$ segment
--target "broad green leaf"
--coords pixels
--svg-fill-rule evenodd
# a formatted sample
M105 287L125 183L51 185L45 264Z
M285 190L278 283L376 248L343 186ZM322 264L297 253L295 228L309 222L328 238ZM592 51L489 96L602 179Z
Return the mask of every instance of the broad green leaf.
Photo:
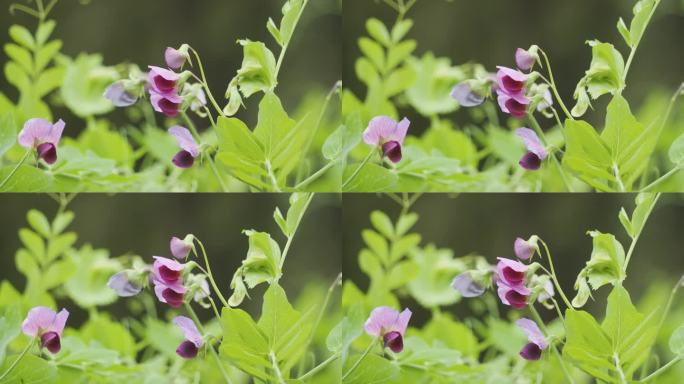
M418 59L414 58L408 61L416 74L416 80L414 84L406 93L409 103L417 109L422 115L430 117L439 114L444 114L452 112L458 108L458 104L450 95L455 85L461 81L466 80L466 75L460 68L452 66L450 59L446 58L437 58L431 53L426 53L422 58Z
M453 319L449 314L445 314L440 312L436 312L423 330L423 337L430 342L440 341L447 347L460 352L465 356L476 358L479 352L478 341L473 332L468 326Z
M588 232L593 239L593 248L590 260L586 264L585 270L588 281L591 286L595 290L606 284L611 284L615 285L624 280L625 276L624 267L625 255L623 247L612 234L605 234L595 231Z
M78 141L82 148L86 148L91 150L97 155L102 158L114 160L118 166L130 168L134 164L135 159L132 147L123 134L109 129L107 121L99 121L93 124L89 124L88 128L79 135ZM101 145L101 143L107 143L107 145Z
M108 315L103 313L91 314L89 319L80 330L80 336L86 342L96 341L105 348L116 351L124 357L134 359L137 351L136 343L129 330L121 324L110 319Z
M283 142L289 131L296 125L295 121L290 118L284 109L278 97L273 92L267 92L261 101L259 105L258 123L253 133L255 138L263 145L266 160L273 161L278 154L276 148Z
M386 237L392 239L395 235L394 228L391 219L383 212L378 210L374 210L370 216L370 220L376 230Z
M282 12L283 16L279 29L282 45L288 44L291 39L298 20L302 12L303 0L289 0L282 6Z
M387 54L387 58L386 69L389 71L393 69L405 61L413 53L418 43L414 40L407 40L393 46L389 48Z
M0 320L0 364L3 364L7 346L21 333L21 324L22 320L20 312L20 305L15 304L5 310Z
M408 289L412 297L426 308L435 308L439 306L451 305L457 302L460 297L457 291L453 289L450 285L454 277L465 270L466 266L462 260L454 258L453 251L446 249L438 249L433 245L429 245L423 249L416 250L410 257L418 267L417 277L408 284Z
M348 375L343 382L343 384L372 384L391 383L399 377L400 370L398 365L383 357L373 353L369 353L358 365L355 370ZM349 356L342 372L347 372L356 361L360 360L361 354L358 354Z
M398 220L396 224L396 235L401 236L405 235L415 224L419 218L418 214L414 213L407 213L401 215Z
M35 209L31 209L27 214L27 220L29 224L35 231L41 235L46 238L51 236L51 227L49 222L45 215L40 211Z
M246 283L251 289L260 283L277 281L280 277L282 273L280 267L281 252L278 244L267 233L248 230L243 232L249 239L249 248L245 260L243 260L241 269Z
M669 343L670 350L675 354L680 356L684 355L684 325L681 325L675 330L670 338Z
M680 166L684 166L684 134L682 134L673 142L669 150L669 157L672 162Z
M412 261L408 260L396 262L388 271L385 282L386 287L391 290L403 288L417 276L419 271L419 266Z
M393 190L398 181L398 176L389 170L377 164L367 163L358 173L355 178L344 187L344 192L379 192ZM347 180L358 168L360 164L355 163L347 166L344 172L344 180Z
M105 89L120 77L116 70L102 65L102 57L98 55L93 55L81 54L75 60L68 63L66 72L61 89L62 96L66 105L76 114L81 117L87 117L106 113L111 111L114 107L110 101L103 96Z
M272 52L261 42L246 40L240 40L239 44L243 46L243 50L244 56L241 68L237 71L238 82L240 91L246 98L258 92L264 92L273 89L276 85L276 76L275 72L276 62L275 58Z
M607 190L611 189L607 182L614 179L613 174L608 171L612 167L611 154L606 144L591 125L584 121L568 119L565 123L566 152L563 157L563 165L576 173L584 181L598 189L603 190Z
M109 257L108 251L101 249L94 249L89 245L85 245L78 250L72 250L68 255L69 259L77 266L73 277L67 281L64 285L65 290L69 297L80 306L84 308L89 308L113 303L118 297L115 291L114 291L107 286L107 282L111 276L122 269L120 262Z
M44 270L42 278L40 282L44 290L48 290L59 286L68 280L75 274L77 267L69 258L52 263L49 267Z
M322 153L325 159L332 161L345 158L350 151L360 143L362 137L360 130L353 126L341 125L325 140L322 149Z
M29 30L24 27L20 25L12 25L9 29L9 34L12 39L19 44L29 49L33 49L36 43L33 36Z
M18 168L11 178L6 182L4 186L0 187L0 192L20 192L25 193L50 191L53 187L54 179L44 171L35 167L26 165L23 165ZM15 164L7 167L0 168L0 181L5 180L15 168Z
M38 45L42 45L46 43L52 34L57 23L53 20L46 20L38 26L36 34L36 40Z
M362 324L356 324L348 317L344 317L330 332L326 340L326 345L330 352L341 352L345 350L363 333L362 328Z
M655 6L656 2L655 0L639 0L634 6L633 11L634 17L631 23L629 33L630 38L629 41L629 45L633 47L637 46L641 40L646 29L648 21Z
M612 362L612 342L595 319L588 312L569 309L565 312L566 341L562 352L564 358L571 361L583 370L598 379L608 382L614 382L612 373L614 369Z
M383 22L375 18L369 18L366 22L366 28L370 36L377 41L385 46L390 46L392 42L391 41L390 33L387 28Z
M39 49L36 53L35 58L35 65L34 70L38 73L42 72L58 54L62 46L62 41L56 40L50 42L44 46ZM97 73L91 75L96 77L103 74ZM116 72L110 72L112 75Z
M615 93L624 86L622 78L624 71L624 60L621 54L616 50L612 44L599 42L595 40L587 42L592 48L592 61L585 75L587 90L594 100L607 93Z
M404 19L396 23L392 29L391 34L392 42L397 43L403 39L413 26L413 21L409 19Z
M26 354L9 374L4 378L4 382L9 383L34 384L41 383L49 383L56 379L57 369L55 365L40 357L30 354ZM6 372L11 364L17 359L18 355L13 355L7 357L0 368L0 372Z

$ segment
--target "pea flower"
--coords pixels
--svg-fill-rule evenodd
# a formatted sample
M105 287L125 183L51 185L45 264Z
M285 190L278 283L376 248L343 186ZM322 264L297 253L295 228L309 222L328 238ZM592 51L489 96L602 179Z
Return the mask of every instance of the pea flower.
M165 51L165 60L168 67L175 70L179 70L183 67L186 62L190 60L189 50L189 46L187 44L183 44L179 49L176 49L171 47L167 47Z
M509 68L501 66L497 66L498 70L496 76L497 83L499 90L500 90L511 96L524 94L525 86L528 76L522 72Z
M473 280L470 272L469 271L460 274L454 278L451 285L455 290L459 291L462 297L470 298L475 297L481 296L485 292L485 288L477 282Z
M527 335L529 341L521 350L519 354L524 359L533 361L541 358L542 351L548 347L548 343L536 323L528 318L522 318L516 321L516 324L522 328Z
M23 147L27 149L32 149L36 150L38 157L50 165L54 164L57 159L57 145L59 144L65 125L64 121L60 119L54 125L45 119L35 118L27 121L18 136L18 143Z
M180 344L176 350L176 353L180 356L186 359L191 359L197 356L198 353L204 342L202 336L199 332L194 322L190 318L183 316L178 316L173 319L174 324L178 326L184 334L185 340Z
M151 90L150 91L150 101L153 107L156 112L162 113L168 117L176 117L178 113L183 100L183 98L173 93L163 94L157 93Z
M132 270L124 270L113 275L108 281L107 286L115 291L119 297L131 297L136 295L141 292L142 288L142 284L131 276L136 272Z
M55 313L52 309L45 307L39 306L31 309L22 324L22 330L25 335L32 337L40 337L41 343L41 348L45 348L50 352L54 354L58 353L61 348L61 336L70 312L63 308L59 313Z
M472 88L470 81L465 81L456 85L451 92L451 96L463 107L472 107L480 105L485 101L485 97L474 91Z
M531 293L529 289L522 285L511 286L502 281L497 281L497 292L502 303L506 305L510 306L515 309L520 309L524 308L527 304L528 297Z
M498 258L499 261L496 267L496 270L498 278L507 284L511 286L519 285L524 283L525 279L525 274L528 269L528 266L524 264L514 260L503 258Z
M513 117L520 118L524 117L527 111L527 107L530 102L528 98L523 94L518 94L512 95L505 92L500 89L497 89L497 101L499 105L501 110L505 113L512 115Z
M181 285L167 285L162 282L156 282L154 288L155 294L160 302L165 303L174 308L178 308L183 304L184 296L188 289Z
M195 158L199 157L200 151L199 146L188 129L180 126L173 126L168 131L176 140L181 149L174 157L172 160L173 164L180 168L190 168L194 163Z
M183 284L183 275L184 265L174 260L157 256L153 256L155 260L152 267L152 281L154 285L155 293L160 302L166 303L176 309L182 305L187 288Z
M173 236L170 242L170 249L173 256L177 259L181 260L185 260L193 249L193 235L188 235L183 239Z
M170 70L154 66L149 66L148 81L150 87L150 91L161 95L172 93L176 93L178 80L180 79L180 75Z
M401 147L403 143L410 125L410 121L406 118L403 119L398 123L390 117L384 116L379 116L372 119L363 134L363 138L366 144L379 147L381 148L383 157L386 156L394 163L398 163L402 158L402 151Z
M516 309L524 308L527 304L528 297L531 292L525 285L525 276L528 266L517 261L503 258L499 258L499 262L496 267L496 272L495 281L497 285L497 292L503 304L508 305Z
M523 71L527 71L531 70L535 63L536 63L537 59L536 55L532 52L518 47L515 53L515 58L516 64L519 69Z
M514 251L517 257L522 260L527 260L533 257L534 253L538 251L538 244L537 246L538 237L535 235L526 240L519 237L515 239L514 246Z
M520 128L516 130L516 135L522 138L528 152L523 156L519 162L520 166L531 171L538 170L541 166L543 160L545 160L548 154L544 146L535 132L528 128Z
M126 87L127 80L119 80L107 87L104 93L104 97L108 99L112 102L114 106L119 107L127 107L133 105L137 102L138 98L135 94L131 93Z
M383 337L384 347L388 347L395 353L400 353L403 349L403 337L411 317L412 313L409 309L405 309L400 313L389 307L377 307L371 313L369 318L364 325L365 330L368 335L376 337Z

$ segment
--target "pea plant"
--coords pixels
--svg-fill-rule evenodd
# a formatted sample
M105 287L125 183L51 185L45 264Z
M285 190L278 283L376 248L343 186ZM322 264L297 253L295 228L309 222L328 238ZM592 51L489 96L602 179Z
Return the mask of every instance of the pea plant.
M0 191L268 191L301 190L313 183L323 190L336 190L334 182L322 177L326 171L314 172L318 164L329 161L317 150L338 119L337 108L333 108L339 86L331 83L329 92L313 89L303 90L302 101L296 111L286 111L277 93L279 75L285 68L287 53L303 14L307 11L310 0L289 0L284 2L279 20L269 19L266 26L274 43L239 39L245 57L222 96L214 94L200 54L189 42L159 53L160 62L142 66L132 63L105 66L103 54L82 54L72 58L61 52L62 41L51 38L58 23L48 17L59 1L32 0L11 5L10 11L31 15L37 20L37 26L13 25L8 29L12 42L5 45L4 52L9 59L4 65L6 81L18 90L17 101L0 92ZM245 122L249 116L242 106L245 99L259 97L256 125L248 126ZM119 127L110 116L115 108L125 108L128 122ZM66 107L79 119L70 121L54 116L54 107ZM338 156L330 144L324 154Z
M533 43L528 49L518 48L511 58L517 69L503 63L493 72L480 64L472 62L454 65L451 59L428 51L419 57L414 54L419 43L409 37L414 22L407 16L412 8L426 2L398 0L384 0L399 15L391 24L372 17L366 22L367 36L359 37L358 43L362 56L355 61L355 75L366 88L364 96L347 89L343 91L343 117L348 135L357 136L364 128L363 143L351 149L351 163L344 172L343 190L358 191L589 191L652 191L680 189L684 139L682 117L675 107L683 89L677 78L671 98L660 97L645 104L636 117L623 93L628 83L628 75L643 37L660 4L661 0L640 0L635 3L630 25L621 18L617 25L628 53L624 54L612 43L593 40L587 42L593 59L574 91L574 106L562 98L551 65L552 52ZM430 122L421 135L411 135L410 121L401 118L401 112L412 110ZM452 119L453 112L468 107L471 121L460 127ZM606 110L594 110L592 103L606 94L611 98ZM591 107L593 120L605 120L603 127L596 128L583 118Z
M358 253L358 267L370 280L365 291L350 279L344 282L342 299L345 316L339 328L344 347L342 376L344 383L455 383L679 383L681 379L681 361L684 357L684 320L676 304L682 301L676 296L684 281L668 281L670 293L659 297L656 304L634 304L625 286L630 261L637 254L636 245L659 198L657 194L639 194L631 215L623 208L617 216L631 242L627 249L613 234L592 230L588 232L594 247L585 266L577 275L574 295L561 289L552 254L553 247L537 235L511 240L510 258L499 257L495 264L477 253L456 258L452 250L423 244L420 234L410 232L419 217L410 208L414 198L396 199L404 207L395 221L380 210L369 215L372 228L361 232L366 247ZM611 290L599 316L582 309L596 291ZM422 325L411 318L417 307L429 317ZM464 301L464 313L454 313L449 306Z
M326 283L302 284L301 298L291 302L279 281L284 280L286 258L299 226L314 196L310 194L293 194L285 214L276 208L274 218L285 240L282 244L268 233L250 229L243 231L249 244L247 255L233 277L211 268L209 255L198 235L174 236L161 250L170 252L171 257L127 255L113 257L107 249L100 249L88 244L77 246L78 236L67 229L76 215L67 208L71 196L60 196L60 208L51 220L42 212L33 209L26 214L29 226L18 231L23 247L15 255L17 269L27 278L23 291L5 279L0 285L0 383L118 383L122 382L209 383L280 383L335 382L339 375L337 364L339 355L332 346L326 347L326 339L338 318L336 291L342 277ZM257 317L240 308L247 297L263 305ZM122 301L129 313L118 319L108 305ZM70 313L81 312L88 318L81 326L70 321ZM225 289L230 285L233 294L226 299ZM252 290L261 284L267 289ZM202 321L209 313L211 320Z

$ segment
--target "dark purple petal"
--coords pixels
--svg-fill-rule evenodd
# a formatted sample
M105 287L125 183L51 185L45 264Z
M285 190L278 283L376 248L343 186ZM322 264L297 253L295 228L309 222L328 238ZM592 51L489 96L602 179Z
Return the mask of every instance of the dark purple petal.
M180 280L182 275L182 271L173 270L164 265L160 265L158 270L159 272L159 277L166 283L170 285L174 284Z
M517 118L521 118L525 116L527 109L527 105L523 104L516 100L512 98L505 102L506 107L511 115Z
M192 342L188 340L184 340L179 346L176 350L176 353L183 358L187 359L191 359L196 357L200 349Z
M523 282L525 278L525 273L523 272L516 271L509 267L504 267L502 270L502 275L501 277L505 280L507 284L512 286Z
M41 337L41 347L46 349L50 352L54 354L58 353L61 348L61 343L59 334L56 332L46 332Z
M183 293L179 293L169 288L165 288L162 292L162 296L171 307L175 308L179 308L183 303L184 295Z
M523 347L520 352L520 356L527 360L535 361L541 359L542 350L537 344L530 342Z
M383 156L386 156L395 164L402 160L402 155L401 144L396 141L389 141L382 145Z
M51 143L44 143L37 146L37 153L39 158L44 160L47 164L51 165L55 163L57 159L57 153L55 145Z
M384 342L384 347L389 348L395 353L400 353L403 349L403 338L401 333L395 331L385 334L383 338Z
M527 304L527 296L520 293L514 290L510 290L505 294L506 300L510 303L511 307L516 309L520 309L524 308Z
M187 169L193 166L194 162L194 157L188 151L182 150L176 154L172 160L173 164L179 168Z
M525 169L532 171L538 170L541 167L542 161L537 155L531 152L527 152L521 159L518 164Z

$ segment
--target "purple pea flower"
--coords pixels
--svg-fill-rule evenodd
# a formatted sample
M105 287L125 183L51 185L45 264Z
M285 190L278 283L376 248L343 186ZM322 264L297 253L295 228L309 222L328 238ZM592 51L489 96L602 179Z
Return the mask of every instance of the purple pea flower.
M155 260L152 268L153 276L153 280L168 285L178 285L182 284L184 265L174 260L157 256L153 256Z
M525 285L525 276L528 266L517 261L503 258L498 258L499 261L496 267L496 274L495 279L497 286L497 292L503 304L508 305L516 309L524 308L527 304L527 299L531 292Z
M199 332L194 322L190 318L183 316L178 316L173 319L174 324L178 326L184 334L185 340L180 344L176 350L176 353L180 356L186 359L191 359L197 356L198 353L204 342L202 336Z
M200 151L199 146L188 129L180 126L173 126L168 131L176 140L181 149L174 157L172 160L173 164L180 168L190 168L194 163L195 158L199 157Z
M519 69L523 71L530 71L536 62L536 57L532 53L527 50L518 47L515 53L515 58L516 64Z
M497 292L499 297L503 304L510 306L515 309L520 309L524 308L527 304L528 296L530 295L531 291L523 285L519 285L511 286L507 284L503 281L497 279Z
M170 249L173 256L177 259L181 260L185 260L193 249L193 244L191 234L184 239L181 239L174 236L170 241Z
M401 147L403 143L410 125L410 121L406 118L403 119L398 123L390 117L384 116L379 116L372 119L363 134L363 138L366 144L373 146L380 147L382 151L383 156L387 156L393 163L398 163L402 158L402 151Z
M540 359L543 350L547 348L548 344L537 324L532 320L525 318L521 318L515 322L519 326L524 330L527 335L529 342L520 350L520 356L527 360L535 361Z
M58 353L61 348L61 336L70 313L64 308L58 313L46 307L39 306L31 309L22 324L22 330L25 335L32 337L40 337L41 343L41 348L45 348L50 352L54 354Z
M514 246L514 251L517 257L522 260L527 260L531 258L538 249L536 241L536 236L532 236L529 240L525 240L519 237L515 239Z
M522 72L509 68L501 66L497 66L498 70L496 76L497 83L499 90L503 91L511 96L524 94L525 86L528 76Z
M383 337L384 347L388 347L395 353L400 353L403 349L403 337L411 317L412 313L409 309L405 309L401 313L389 307L377 307L371 313L364 326L366 333L371 336L378 337Z
M158 93L151 89L150 90L150 101L155 111L162 113L168 117L176 117L178 113L183 100L183 98L173 93L164 94Z
M470 298L475 297L481 296L485 292L485 288L481 285L473 280L471 276L470 272L464 272L455 277L451 285L455 290L459 291L462 297Z
M136 95L130 93L126 88L126 80L119 80L107 87L104 93L104 97L108 99L112 102L114 106L119 107L127 107L133 105L137 102L138 98Z
M27 121L18 136L18 143L26 149L35 149L39 158L44 160L47 164L51 165L55 163L57 159L57 145L59 144L65 125L64 121L60 119L54 125L45 119L35 118Z
M473 90L470 81L465 81L456 85L452 91L451 95L461 106L466 107L472 107L480 105L485 101L485 97L479 94Z
M498 278L507 284L511 286L516 286L524 283L525 279L525 274L529 267L524 264L514 260L503 258L498 258L499 261L496 267L496 270Z
M522 93L512 95L500 89L497 89L497 101L502 111L511 115L516 118L520 118L524 117L527 111L527 107L530 102L528 98Z
M548 154L544 146L535 132L528 128L520 128L516 130L516 134L523 139L523 140L528 152L523 156L519 163L521 167L531 171L538 170L541 166L543 160L545 160Z
M180 70L184 65L190 58L187 45L183 45L180 49L176 49L171 47L167 47L165 51L165 60L168 67L175 70Z
M142 291L142 285L130 278L133 271L129 270L124 270L113 275L108 281L107 286L115 291L121 297L131 297L136 295Z
M177 91L177 85L180 75L170 70L154 66L149 66L148 81L150 87L150 91L159 94L165 95L170 93L175 94Z

